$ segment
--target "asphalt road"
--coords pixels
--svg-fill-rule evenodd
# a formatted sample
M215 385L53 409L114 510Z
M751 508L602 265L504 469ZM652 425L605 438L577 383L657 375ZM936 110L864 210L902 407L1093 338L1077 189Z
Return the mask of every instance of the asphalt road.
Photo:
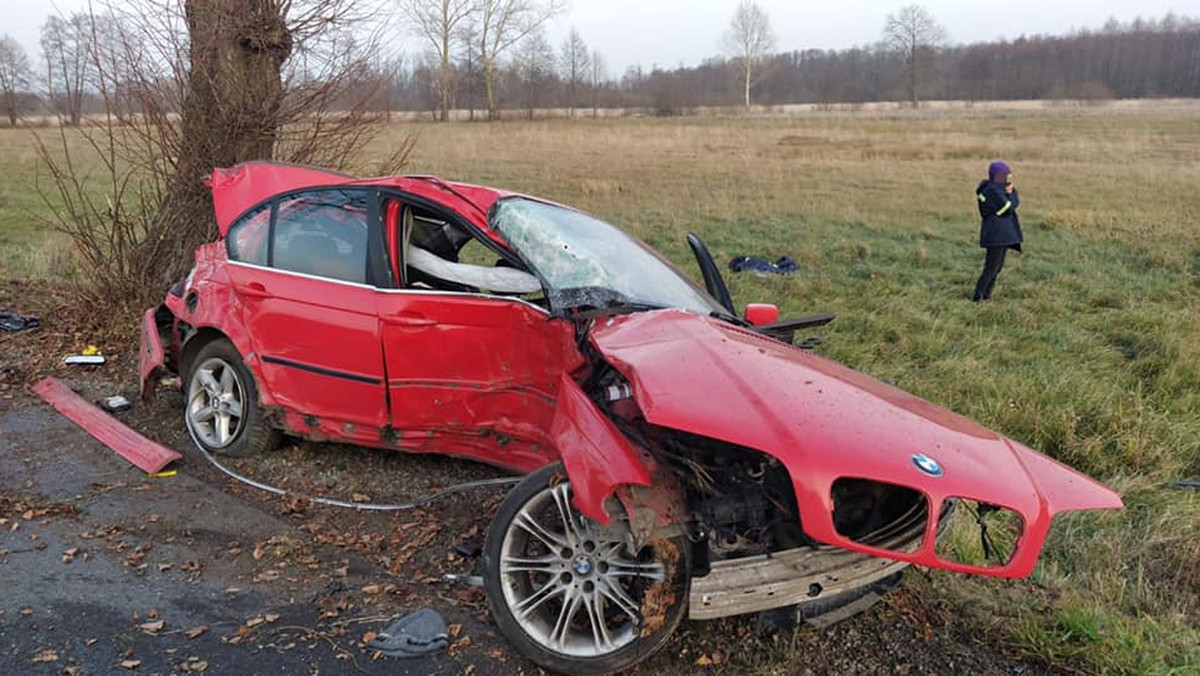
M149 478L45 405L27 400L0 414L0 560L0 674L218 673L259 674L364 673L500 673L506 671L500 662L444 653L415 660L377 659L354 645L364 631L383 628L386 618L346 618L345 631L314 630L324 612L373 573L367 565L341 551L316 552L306 563L307 570L339 569L340 578L295 574L291 566L276 578L248 551L256 542L297 533L297 527L190 475L186 458L175 477ZM471 624L476 620L451 614L446 619Z

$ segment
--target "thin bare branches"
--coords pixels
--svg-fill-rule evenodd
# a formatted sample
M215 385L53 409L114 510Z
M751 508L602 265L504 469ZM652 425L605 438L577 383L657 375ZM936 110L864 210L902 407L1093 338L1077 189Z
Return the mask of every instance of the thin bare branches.
M364 148L376 139L384 116L376 102L382 80L372 60L378 48L378 33L358 30L356 23L377 10L374 4L349 0L134 0L98 4L105 11L73 17L66 25L77 27L78 45L83 46L89 94L98 100L102 113L78 117L77 128L59 127L53 138L38 136L38 147L48 180L39 186L57 228L74 241L85 292L92 300L135 308L158 299L165 288L190 266L193 249L216 236L211 197L201 181L214 168L251 160L276 159L352 170L399 170L415 142L409 137L398 143L385 166L363 164L359 158Z

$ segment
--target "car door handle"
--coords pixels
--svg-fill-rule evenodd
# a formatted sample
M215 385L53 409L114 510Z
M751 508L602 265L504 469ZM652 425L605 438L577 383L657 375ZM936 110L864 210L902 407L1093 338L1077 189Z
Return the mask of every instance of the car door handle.
M253 282L248 284L236 287L239 294L250 298L261 299L269 298L272 294L261 283Z
M438 323L434 320L418 315L396 315L383 318L384 323L389 325L408 328L415 328L432 326Z

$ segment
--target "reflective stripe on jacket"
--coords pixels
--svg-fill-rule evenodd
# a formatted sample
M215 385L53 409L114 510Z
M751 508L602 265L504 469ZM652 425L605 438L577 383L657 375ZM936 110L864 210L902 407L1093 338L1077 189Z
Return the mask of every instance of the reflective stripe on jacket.
M980 247L1019 247L1023 239L1017 212L1020 202L1018 193L1015 187L1010 194L1005 194L1003 185L984 179L977 188L976 197L981 217Z

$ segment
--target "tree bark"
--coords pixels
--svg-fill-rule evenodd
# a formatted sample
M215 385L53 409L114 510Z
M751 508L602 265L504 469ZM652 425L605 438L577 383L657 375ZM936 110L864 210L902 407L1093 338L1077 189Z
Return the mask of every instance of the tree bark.
M279 127L278 118L285 93L280 71L292 48L292 40L277 0L185 0L185 12L189 33L190 65L180 124L181 133L175 173L144 245L150 249L143 258L153 282L166 286L190 268L194 249L217 235L210 192L203 182L213 168L229 166L246 161L272 159Z

